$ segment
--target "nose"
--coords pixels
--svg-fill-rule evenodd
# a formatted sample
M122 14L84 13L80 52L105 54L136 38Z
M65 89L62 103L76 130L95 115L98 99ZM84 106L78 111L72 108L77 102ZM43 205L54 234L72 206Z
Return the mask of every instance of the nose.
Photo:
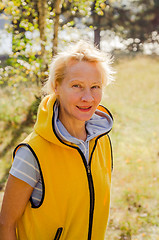
M93 97L90 89L85 89L82 93L82 95L81 100L85 102L92 102L93 101Z

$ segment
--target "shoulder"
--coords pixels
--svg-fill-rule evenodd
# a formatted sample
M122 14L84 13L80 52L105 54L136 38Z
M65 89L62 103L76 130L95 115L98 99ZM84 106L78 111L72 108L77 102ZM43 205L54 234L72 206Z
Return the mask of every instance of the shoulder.
M36 160L33 154L27 146L22 146L18 148L14 155L13 162L13 164L10 171L10 174L26 182L33 187L36 185L38 180L39 180L40 174L39 168Z

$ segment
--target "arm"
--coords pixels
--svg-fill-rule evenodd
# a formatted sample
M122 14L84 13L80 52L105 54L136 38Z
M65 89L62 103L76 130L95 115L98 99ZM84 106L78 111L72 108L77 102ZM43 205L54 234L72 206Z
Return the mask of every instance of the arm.
M21 180L11 175L9 175L9 176L6 188L4 195L1 212L0 213L0 232L1 240L16 240L16 223L17 221L22 215L28 202L30 197L33 190L33 187Z

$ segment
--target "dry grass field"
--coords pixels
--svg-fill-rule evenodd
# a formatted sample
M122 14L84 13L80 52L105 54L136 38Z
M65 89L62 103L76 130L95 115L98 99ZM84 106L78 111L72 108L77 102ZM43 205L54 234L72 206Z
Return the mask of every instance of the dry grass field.
M111 207L109 225L107 231L106 240L128 239L139 240L159 240L159 193L158 189L159 183L159 99L159 58L145 57L137 57L133 59L126 59L121 61L115 66L117 71L116 82L105 90L106 96L104 103L110 108L113 113L115 121L113 130L111 134L114 151L114 169L112 177Z
M106 88L104 96L103 103L112 113L114 117L114 126L111 134L114 152L114 169L112 177L111 205L109 223L106 234L106 240L159 240L159 193L158 189L159 183L159 87L159 57L152 57L138 56L134 58L127 58L120 60L116 59L115 69L117 71L115 83ZM32 126L22 125L20 124L26 120L27 108L31 103L37 90L36 86L25 86L24 84L18 87L6 87L0 89L0 156L0 185L1 189L0 202L2 197L4 184L11 162L11 154L15 145L28 134ZM19 126L23 126L22 130Z

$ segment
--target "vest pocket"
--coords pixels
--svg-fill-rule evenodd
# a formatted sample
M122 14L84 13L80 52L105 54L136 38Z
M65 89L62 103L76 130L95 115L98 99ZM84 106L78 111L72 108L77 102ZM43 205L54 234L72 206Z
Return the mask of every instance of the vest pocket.
M58 228L54 239L55 240L59 240L62 233L63 229L62 227Z

